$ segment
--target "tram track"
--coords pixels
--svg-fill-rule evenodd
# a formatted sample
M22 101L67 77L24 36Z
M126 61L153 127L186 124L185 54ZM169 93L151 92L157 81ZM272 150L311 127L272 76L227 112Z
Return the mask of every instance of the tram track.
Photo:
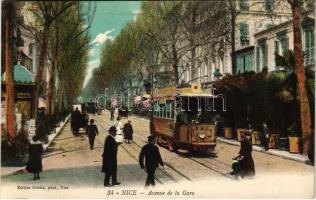
M182 173L170 164L166 162L164 162L164 165L167 166L167 169L165 166L165 169L164 170L159 168L162 172L171 177L173 176L168 172L166 171L168 170L176 172L176 174L177 174L182 178L188 181L192 182L192 179L187 176L186 175ZM143 147L138 144L134 142L135 143L131 143L131 145L133 145L133 144L140 149ZM177 178L173 177L174 180L176 180L176 179ZM130 146L132 147L134 146ZM179 181L175 181L177 182ZM171 169L168 169L169 168Z
M233 179L233 176L228 173L231 172L227 169L230 169L230 166L227 164L224 165L223 163L219 164L215 164L215 162L221 163L216 160L212 160L208 158L201 159L199 160L195 158L190 157L187 159L189 159L210 170L214 171L219 174L225 177Z
M219 160L215 158L203 158L185 157L188 159L197 164L226 178L234 179L234 177L233 176L229 174L231 167L230 165ZM171 173L167 171L171 171L174 172L183 179L187 181L192 181L192 179L182 173L169 163L163 163L168 167L163 170L164 169L159 168L159 172L160 171L165 175L169 177L173 182L177 182L176 178L170 174ZM136 155L139 155L140 150L142 146L134 141L134 142L128 145L128 146L133 147L133 143L138 149L139 147L139 151L134 149L134 154L136 151ZM138 158L137 158L127 149L126 148L127 145L120 145L132 158L138 162ZM134 132L134 136L141 138L146 141L147 139L146 137L140 134ZM104 124L100 125L105 129L105 125ZM110 125L110 122L106 123ZM157 181L159 182L158 178Z
M139 152L134 152L134 154L123 144L118 145L123 148L121 149L123 149L132 159L136 161L137 165L138 163L138 158L134 155L139 155ZM177 181L174 177L163 170L159 168L158 168L161 172L165 174L169 179L176 183ZM165 182L161 180L159 180L161 179L156 176L155 175L155 179L158 183L162 184ZM99 124L99 125L102 129L106 131L106 129L105 125L101 124ZM108 123L107 123L108 125L110 124ZM99 141L98 143L100 143Z
M233 176L229 174L231 167L230 165L218 160L214 158L210 159L211 158L206 158L198 159L190 157L185 157L188 159L208 169L209 170L213 171L225 177L233 179L234 178ZM139 137L145 138L143 135L137 134L135 134ZM177 171L175 168L170 165L170 168L173 168ZM136 142L135 144L137 145ZM180 173L182 172L177 172ZM190 180L192 181L191 178Z
M179 171L174 167L171 164L164 162L165 168L163 169L159 168L157 169L161 172L171 180L176 183L183 180L192 181L191 179ZM132 143L127 145L123 144L120 145L125 152L138 163L138 158L134 155L139 155L142 146L140 145L135 142ZM175 178L170 172L167 171L173 171L181 177L179 178L180 177ZM164 182L159 179L159 178L155 176L155 180L160 183L162 184ZM100 124L101 128L105 130L106 130L105 126L104 124ZM138 149L133 148L133 144L138 148ZM146 138L138 134L136 135L139 136L143 138ZM131 149L133 149L133 153L132 154ZM106 123L109 125L110 125L110 123ZM129 148L130 146L130 150Z

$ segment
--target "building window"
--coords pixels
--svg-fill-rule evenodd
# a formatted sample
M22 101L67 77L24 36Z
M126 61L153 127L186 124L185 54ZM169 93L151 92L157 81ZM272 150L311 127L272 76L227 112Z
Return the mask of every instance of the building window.
M287 31L285 30L283 31L282 31L278 33L277 34L277 38L279 41L281 46L282 52L282 56L285 56L286 52L289 48L289 39L286 34Z
M286 37L280 40L282 51L282 55L285 56L286 54L286 52L289 48L289 39Z
M263 68L268 67L268 47L266 41L267 40L261 40L263 41L259 41L256 49L257 59L257 72L263 71L262 70Z
M240 41L241 45L248 45L249 43L249 27L247 23L241 23L240 26Z
M251 71L255 71L253 69L253 51L237 55L236 58L236 73L242 73Z
M240 9L243 10L249 10L249 5L248 0L240 0L239 3Z
M273 11L273 0L265 0L265 4L267 12L268 11Z
M314 63L314 35L312 30L306 30L305 33L305 65L309 65Z

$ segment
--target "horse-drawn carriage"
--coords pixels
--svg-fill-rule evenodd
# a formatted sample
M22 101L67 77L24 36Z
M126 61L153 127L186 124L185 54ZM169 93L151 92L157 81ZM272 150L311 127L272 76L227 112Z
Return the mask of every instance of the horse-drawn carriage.
M74 137L75 135L76 137L79 133L80 129L84 129L85 130L88 124L89 118L85 111L85 107L80 104L75 104L77 105L73 105L73 110L71 117L71 126Z

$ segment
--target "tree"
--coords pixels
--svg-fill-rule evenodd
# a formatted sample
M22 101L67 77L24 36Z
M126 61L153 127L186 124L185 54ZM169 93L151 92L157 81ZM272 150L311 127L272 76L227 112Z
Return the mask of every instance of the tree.
M57 77L61 80L63 72L68 65L65 66L64 63L70 62L68 61L62 60L61 61L60 56L71 49L72 43L77 41L82 36L86 37L92 22L95 10L95 2L94 7L90 7L90 3L86 3L87 10L83 12L83 6L79 6L83 3L77 2L73 6L68 9L55 20L52 25L52 33L49 40L49 45L48 47L49 51L48 56L52 64L50 70L49 84L48 85L46 100L46 110L47 114L51 114L55 111L52 109L54 106L53 98L55 91L55 80ZM58 99L62 100L62 85L60 80L59 90L58 93L59 94ZM56 2L56 13L62 8L62 2ZM61 111L61 103L60 101L58 107ZM61 58L65 59L69 59L74 60L70 58L61 57ZM66 29L62 29L62 27L69 27ZM85 43L80 49L85 47ZM82 24L86 24L85 28Z
M301 129L303 137L303 155L307 155L309 149L312 131L311 128L311 114L309 101L305 85L305 77L303 65L302 39L301 30L301 20L302 0L288 0L288 2L291 6L292 10L293 22L294 44L295 66L297 77L298 83L299 97L300 111Z
M31 19L27 18L28 26L32 27L29 30L34 34L39 42L40 46L40 50L39 63L35 80L35 107L37 111L39 101L39 97L40 89L42 81L43 71L45 64L47 53L49 39L51 26L58 17L65 12L71 7L75 5L75 2L60 2L61 5L59 5L59 2L39 1L37 2L32 2L28 4L27 9L27 13L25 16L32 15Z
M14 84L13 53L13 46L14 38L13 40L14 27L16 16L16 3L11 1L2 1L2 6L4 26L4 37L5 47L4 51L5 55L5 64L6 80L5 78L6 84L6 124L7 132L9 140L13 139L15 135L15 101Z

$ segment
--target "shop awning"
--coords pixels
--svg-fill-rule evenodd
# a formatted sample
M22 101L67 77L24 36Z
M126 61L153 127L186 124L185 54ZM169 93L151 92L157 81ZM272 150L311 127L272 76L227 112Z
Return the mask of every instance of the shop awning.
M34 83L34 77L32 73L25 67L23 66L18 62L17 65L14 66L14 79L15 83L26 84L30 84ZM1 81L5 81L5 73L3 73L3 75L1 77Z

